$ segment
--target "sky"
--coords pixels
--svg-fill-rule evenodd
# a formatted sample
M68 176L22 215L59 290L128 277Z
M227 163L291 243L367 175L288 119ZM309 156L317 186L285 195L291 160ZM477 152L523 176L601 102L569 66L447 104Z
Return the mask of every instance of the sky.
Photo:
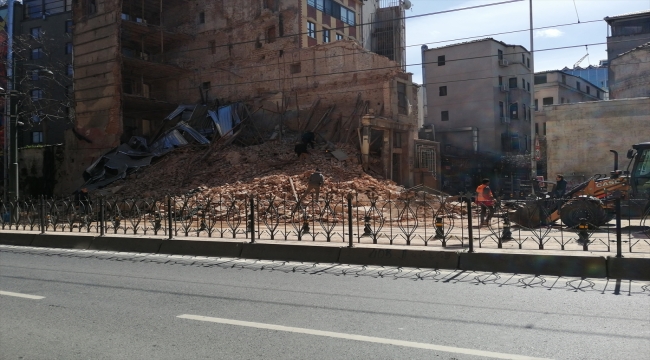
M406 11L407 71L413 73L413 81L421 84L421 46L425 44L431 48L488 37L514 45L521 45L530 50L530 33L529 0L414 18L407 18L412 16L508 1L510 0L411 0L412 8ZM612 16L650 9L650 0L532 0L533 10L534 46L534 68L536 72L571 67L584 55L589 54L579 66L598 65L599 61L607 58L606 50L607 24L603 19L608 16ZM572 48L542 51L540 50L580 45ZM509 34L497 35L493 34L520 31ZM589 46L585 48L584 44L602 44Z

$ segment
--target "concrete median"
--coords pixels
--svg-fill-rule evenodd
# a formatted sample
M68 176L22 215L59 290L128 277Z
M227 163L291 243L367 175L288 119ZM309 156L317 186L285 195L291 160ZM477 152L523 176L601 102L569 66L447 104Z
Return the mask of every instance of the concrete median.
M48 233L44 234L36 234L30 246L39 247L62 248L69 249L88 249L94 237L93 235L81 235L61 233Z
M22 233L4 232L0 232L0 244L6 245L21 246L30 246L35 236L39 235L35 233Z
M540 275L548 275L589 278L607 278L606 259L602 256L573 256L551 255L517 254L495 253L460 253L460 270L495 272Z
M607 266L608 278L613 279L637 280L640 281L650 281L650 258L625 258L607 257Z
M159 238L141 238L119 237L95 237L89 247L90 250L116 251L127 252L150 253L158 253L161 247L163 240Z
M340 250L340 247L309 245L275 244L261 243L244 243L241 255L241 258L272 260L294 261L305 262L330 263L334 263L338 262Z
M412 267L419 268L448 269L456 269L458 266L458 253L450 251L437 251L419 250L397 249L375 248L367 248L342 248L339 262L343 264L375 265L380 266Z
M204 241L182 240L163 240L159 252L163 254L184 255L219 257L226 257L239 258L241 255L244 242L226 242Z

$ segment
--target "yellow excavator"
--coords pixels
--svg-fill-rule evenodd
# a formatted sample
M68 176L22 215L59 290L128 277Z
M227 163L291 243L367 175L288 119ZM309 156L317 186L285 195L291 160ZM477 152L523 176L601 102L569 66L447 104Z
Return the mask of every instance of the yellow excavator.
M630 200L624 203L630 206L629 210L637 216L650 216L650 141L633 145L627 153L627 157L630 161L625 171L618 170L618 152L611 150L615 157L614 171L608 177L598 174L593 176L586 181L568 190L562 199L555 199L551 196L552 192L544 193L537 193L535 199L524 202L516 202L508 204L515 210L508 213L511 220L523 227L532 228L550 224L560 220L568 227L575 227L585 220L592 227L599 227L611 221L615 215L615 199Z

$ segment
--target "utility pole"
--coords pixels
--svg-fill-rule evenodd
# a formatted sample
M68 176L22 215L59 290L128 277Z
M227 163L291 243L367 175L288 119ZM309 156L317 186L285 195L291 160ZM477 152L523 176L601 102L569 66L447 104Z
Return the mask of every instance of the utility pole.
M530 72L530 82L531 86L530 95L530 104L529 109L531 109L531 114L530 119L531 125L530 134L531 132L530 141L531 172L531 195L535 194L533 183L535 181L537 174L537 167L534 148L535 130L535 111L537 110L535 106L534 64L533 22L533 9L532 0L529 0L530 16L530 57L531 61Z

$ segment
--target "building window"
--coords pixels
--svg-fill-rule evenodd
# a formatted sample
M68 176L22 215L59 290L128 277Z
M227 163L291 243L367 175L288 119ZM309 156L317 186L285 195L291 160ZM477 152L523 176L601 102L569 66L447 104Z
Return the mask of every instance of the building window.
M31 70L31 79L32 81L36 81L40 80L40 70Z
M441 121L449 121L449 112L447 111L441 111Z
M524 104L522 104L522 109L524 120L527 120L527 116L526 105Z
M530 68L530 58L527 58L527 67Z
M205 90L210 90L211 86L211 84L208 80L208 82L203 82L202 85L202 89Z
M547 74L535 74L534 77L534 84L542 84L547 83Z
M35 27L30 29L30 34L33 39L39 39L41 36L41 27Z
M503 84L503 77L501 76L498 77L498 82L500 88Z
M535 134L538 135L539 133L539 124L537 123L535 123Z
M401 82L397 82L398 107L398 113L400 114L407 115L408 113L407 105L406 88L406 84Z
M586 93L589 94L590 94L590 86L586 86Z
M393 136L393 148L401 148L402 146L402 133L398 132L395 132Z
M576 82L576 88L579 90L581 90L581 83L580 82Z
M276 41L276 27L274 26L270 27L266 30L266 39L267 43L272 43Z
M89 15L93 15L97 13L97 9L96 2L95 0L87 0L87 14Z
M74 70L73 71L73 66L72 64L68 64L66 67L66 72L67 76L73 76Z
M338 33L336 33L336 39L337 41L345 39L344 38L344 36L342 34Z
M522 89L526 90L524 89L526 89L526 84L525 79L522 78Z
M545 136L547 133L547 129L546 122L544 122L543 125L543 135Z
M315 23L308 21L307 23L308 35L309 37L314 38L315 38L315 31L316 33L315 27Z
M437 57L438 61L437 62L438 66L444 66L446 62L445 55L442 55Z
M545 97L547 98L543 98L543 105L545 106L549 105L553 105L553 97Z
M500 101L499 102L499 113L500 119L506 118L505 117L504 102Z
M522 61L522 65L525 65L525 56L522 52L521 57Z
M301 72L301 63L295 63L290 65L290 73L292 74L296 74Z
M37 101L41 99L42 99L44 94L42 89L32 89L30 92L31 97L32 101Z
M561 78L562 84L566 84L566 75L564 74L562 74Z
M210 40L212 41L209 41L209 46L211 55L212 54L216 54L216 42L214 40Z
M33 132L32 133L32 144L39 144L43 143L43 132L41 131L35 131Z
M509 78L509 88L514 89L512 88L517 88L517 78L515 77L511 77L513 78Z
M527 91L530 92L530 82L527 82Z
M71 34L73 30L73 21L71 20L66 20L65 23L65 33Z
M439 96L447 96L447 86L442 86L440 87L439 88Z
M534 105L535 111L538 111L538 99L535 99L534 101Z
M600 92L597 88L596 93L596 97L600 99Z
M518 103L512 103L514 104L510 104L509 114L511 119L514 120L518 120Z
M200 12L199 15L199 24L204 24L205 22L205 12Z
M43 52L42 48L35 48L31 50L31 58L32 60L41 59L43 56Z
M72 96L73 94L73 89L72 85L68 85L66 86L65 87L66 91L66 95L68 96Z
M322 39L323 43L329 43L330 41L330 30L326 29L323 29L322 32Z
M315 4L316 0L308 0L307 2L309 6L315 7Z
M503 52L502 50L498 50L498 60L503 60Z
M66 43L65 54L72 54L73 50L73 46L71 42L67 42L69 43Z

